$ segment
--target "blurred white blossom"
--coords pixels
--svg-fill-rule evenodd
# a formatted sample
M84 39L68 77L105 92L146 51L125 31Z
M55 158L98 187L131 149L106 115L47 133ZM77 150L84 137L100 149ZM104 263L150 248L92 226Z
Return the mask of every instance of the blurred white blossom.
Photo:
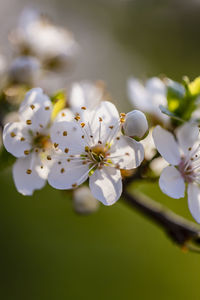
M22 53L36 55L42 62L59 61L64 62L74 57L77 51L78 46L74 39L73 34L61 27L55 25L48 20L48 18L34 10L30 9L25 9L20 18L18 27L14 30L12 32L10 36L10 40L17 50Z
M8 71L9 73L9 80L12 82L20 84L34 85L40 74L40 63L38 59L34 57L28 56L20 56L13 60Z
M74 209L77 213L84 214L89 214L93 213L98 210L99 206L99 201L93 197L93 196L90 190L87 186L82 186L84 187L80 187L74 190L73 199L73 203Z
M167 104L166 87L163 81L156 77L149 78L144 85L137 79L133 77L128 80L127 86L128 96L131 103L132 103L133 107L151 115L153 117L164 123L168 122L169 121L169 117L164 114L160 112L159 105L161 105L166 106Z

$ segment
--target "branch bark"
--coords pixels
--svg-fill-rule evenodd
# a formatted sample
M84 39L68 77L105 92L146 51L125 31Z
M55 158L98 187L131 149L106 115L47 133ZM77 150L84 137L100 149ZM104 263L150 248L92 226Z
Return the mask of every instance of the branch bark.
M139 196L141 195L134 196L127 191L125 185L124 187L122 196L125 202L130 206L137 209L140 212L152 220L162 228L171 239L175 243L185 249L188 249L192 251L199 252L200 250L200 228L195 224L177 215L164 207L160 204L144 196Z

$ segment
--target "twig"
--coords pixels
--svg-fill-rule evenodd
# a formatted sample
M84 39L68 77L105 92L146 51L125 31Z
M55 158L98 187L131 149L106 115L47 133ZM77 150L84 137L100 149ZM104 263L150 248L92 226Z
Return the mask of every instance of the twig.
M134 196L127 192L125 186L123 193L123 197L124 201L130 205L130 206L135 208L151 219L161 227L174 242L178 245L188 249L192 251L200 251L200 229L197 225L193 223L188 221L163 207L162 205L144 196Z

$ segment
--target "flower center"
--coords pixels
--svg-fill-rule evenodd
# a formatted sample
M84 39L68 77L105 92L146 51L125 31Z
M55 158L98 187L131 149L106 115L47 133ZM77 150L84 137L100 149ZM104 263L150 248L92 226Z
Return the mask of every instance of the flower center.
M185 181L189 183L193 182L195 179L195 172L194 172L192 164L184 157L183 157L179 165L178 164L178 169L180 172Z
M91 148L87 147L86 146L85 150L88 154L91 161L97 163L103 162L107 155L107 148L101 145L98 145Z
M51 146L50 137L45 135L39 134L37 134L33 139L33 146L34 148L45 149L49 148Z

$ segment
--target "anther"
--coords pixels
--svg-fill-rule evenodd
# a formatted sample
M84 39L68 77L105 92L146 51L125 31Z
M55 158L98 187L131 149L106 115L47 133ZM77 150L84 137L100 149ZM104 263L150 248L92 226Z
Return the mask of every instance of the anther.
M193 149L190 147L189 146L188 151L191 151Z
M14 132L11 132L10 135L13 139L16 135Z
M118 140L120 140L120 137L115 138Z
M43 168L42 164L40 168L43 169Z
M32 170L31 169L27 169L26 172L27 174L31 174L32 172Z
M55 143L54 142L54 147L57 148L59 144Z
M80 124L82 128L85 126L85 123L81 122L83 123Z
M25 139L26 138L22 137L21 136L20 141L25 141Z
M61 163L61 161L58 161L59 166Z
M33 111L35 107L32 103L32 105L30 105L30 107Z
M50 108L51 107L47 106L46 105L45 110L49 110Z
M102 140L101 142L99 139L98 144L102 144Z
M113 129L113 126L109 126L110 129Z
M67 136L67 131L63 131L63 136Z
M62 117L65 117L66 115L63 111L61 114Z
M51 156L49 154L47 157L47 160L51 160Z
M71 160L72 159L67 159L67 162L70 162Z
M26 155L27 155L31 152L29 150L25 150L24 153Z
M86 110L86 107L82 106L84 107L81 107L82 110Z
M77 183L75 183L71 185L73 186L71 187L76 188L77 187Z
M63 173L65 172L65 169L63 168L61 168L60 172Z
M103 120L100 116L99 118L99 122L102 122Z
M69 151L68 147L67 149L66 147L64 151L66 152L64 153L66 153L70 152Z
M32 123L32 121L31 120L27 120L26 123L27 125L31 125Z
M82 139L84 139L84 135L82 135Z
M39 128L43 128L43 125L42 124L38 125L41 127Z
M125 117L127 115L124 113L120 113L121 118L122 117Z

